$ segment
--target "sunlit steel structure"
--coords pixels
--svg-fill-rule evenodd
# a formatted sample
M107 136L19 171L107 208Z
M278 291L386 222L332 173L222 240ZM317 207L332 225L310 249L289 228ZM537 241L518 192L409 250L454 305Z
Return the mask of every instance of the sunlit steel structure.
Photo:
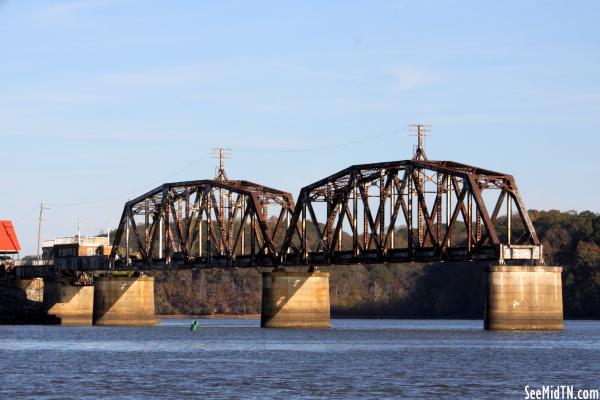
M129 266L132 262L147 265L202 265L232 267L262 265L275 265L278 261L278 249L274 243L278 235L283 237L289 218L294 208L294 201L289 193L244 180L229 180L225 173L223 161L225 157L224 149L220 149L220 166L215 179L167 183L141 196L126 203L114 239L110 262L112 266ZM274 226L268 222L271 218L275 219ZM130 251L132 247L136 249L135 255ZM136 244L131 246L131 240Z
M312 265L482 260L543 264L543 250L513 176L455 162L428 160L423 147L424 126L417 125L419 140L411 160L354 165L301 189L296 205L289 193L250 182L227 179L223 165L224 151L220 151L220 166L215 179L165 184L133 200L126 203L116 235L110 261L111 265L129 267L131 263L159 267L170 264L204 267L238 267ZM130 240L135 241L136 255L130 252Z

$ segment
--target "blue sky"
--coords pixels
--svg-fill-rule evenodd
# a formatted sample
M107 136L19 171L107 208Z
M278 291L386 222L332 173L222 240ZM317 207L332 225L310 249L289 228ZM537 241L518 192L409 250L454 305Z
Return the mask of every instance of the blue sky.
M0 145L3 169L0 187L0 219L13 219L26 253L34 253L39 202L49 203L43 237L74 235L79 216L84 234L95 234L120 216L123 202L165 181L212 178L216 161L206 156L214 146L234 148L226 169L230 177L248 179L296 193L301 187L352 164L410 158L414 138L408 135L407 125L417 122L432 124L432 136L426 142L430 159L449 159L515 174L528 208L599 211L600 129L600 2L361 1L240 2L108 0L54 1L0 1ZM348 146L330 146L380 136ZM309 148L317 150L281 152Z

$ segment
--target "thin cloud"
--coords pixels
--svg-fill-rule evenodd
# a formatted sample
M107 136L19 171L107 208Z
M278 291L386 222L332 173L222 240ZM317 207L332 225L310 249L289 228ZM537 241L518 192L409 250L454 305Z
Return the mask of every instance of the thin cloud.
M30 103L55 104L77 104L85 102L92 102L98 100L98 95L70 93L51 92L49 91L48 93L38 92L24 94L8 95L0 95L0 102L13 103L25 103L32 104Z
M69 21L76 21L83 13L93 11L98 8L115 4L121 0L74 0L71 1L56 3L48 5L38 6L32 10L32 17L36 22L49 23L63 23Z
M224 66L220 65L200 64L191 65L173 66L147 69L129 72L118 73L106 75L100 78L102 82L111 84L141 86L165 86L198 83L206 83L213 82L217 79L224 79L228 74Z
M589 93L578 95L573 98L577 101L580 101L586 103L599 103L600 101L600 92L595 92L597 93Z
M400 89L405 90L411 89L436 82L440 80L438 76L429 72L424 69L411 66L401 66L391 70L391 74Z
M279 68L290 72L296 75L300 75L312 78L321 78L341 80L358 81L364 80L364 77L357 74L352 74L337 70L328 70L320 68L308 67L306 66L288 63L274 63L273 67Z

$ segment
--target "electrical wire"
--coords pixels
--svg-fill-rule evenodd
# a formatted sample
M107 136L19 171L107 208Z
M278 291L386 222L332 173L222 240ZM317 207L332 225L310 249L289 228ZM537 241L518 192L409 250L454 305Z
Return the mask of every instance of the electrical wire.
M138 193L143 190L151 188L158 184L163 183L172 177L186 170L192 166L208 158L211 154L209 153L201 158L196 160L173 172L169 174L169 176L163 179L154 181L141 187L136 188L124 193L119 194L100 199L89 201L82 202L64 203L43 203L46 205L54 207L60 207L83 206L96 204L101 203L108 201L125 197Z
M344 147L373 140L383 137L399 133L405 130L403 129L395 129L395 130L382 133L376 135L341 143L322 146L310 147L305 148L285 149L270 149L266 148L262 149L255 149L233 148L231 150L236 152L251 153L287 153L306 152L326 150Z
M282 148L278 149L260 148L249 149L239 148L231 148L232 151L243 153L294 153L318 151L328 150L357 144L378 139L383 137L388 136L402 132L405 129L393 129L395 130L385 132L375 135L353 140L347 142L321 146L302 148ZM148 189L166 181L171 177L180 173L186 170L190 167L211 156L211 152L201 158L196 160L173 172L167 178L155 181L149 184L139 187L127 192L100 199L90 201L67 203L43 203L49 206L56 207L64 207L92 205L129 196L138 193L143 190Z

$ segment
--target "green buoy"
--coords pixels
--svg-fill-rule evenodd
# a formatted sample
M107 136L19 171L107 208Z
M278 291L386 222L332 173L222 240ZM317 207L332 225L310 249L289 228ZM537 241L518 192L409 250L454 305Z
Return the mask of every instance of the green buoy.
M198 327L198 324L196 320L195 319L191 325L190 330L192 331L196 331Z

